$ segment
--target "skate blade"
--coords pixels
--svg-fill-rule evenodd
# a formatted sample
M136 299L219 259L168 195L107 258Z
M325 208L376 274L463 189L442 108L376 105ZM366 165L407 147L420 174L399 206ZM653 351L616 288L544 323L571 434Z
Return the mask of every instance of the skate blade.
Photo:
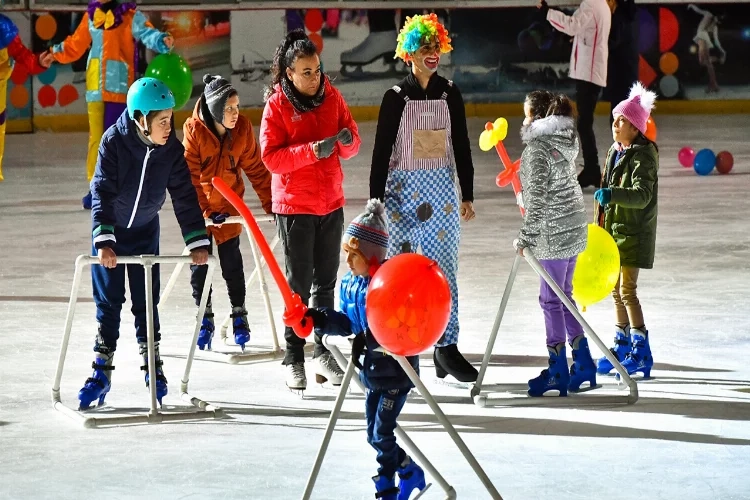
M427 483L426 486L411 500L416 500L422 497L432 484L433 483Z
M306 388L299 389L297 388L291 388L287 386L288 390L292 393L298 396L302 399L304 399L304 393L306 389Z
M454 388L462 390L470 390L475 383L476 382L462 382L455 380L448 380L445 378L434 377L434 381L436 385L441 385L447 387Z
M584 387L580 387L577 391L568 390L569 394L578 394L588 392L602 387L602 385L600 384L596 384L596 385Z

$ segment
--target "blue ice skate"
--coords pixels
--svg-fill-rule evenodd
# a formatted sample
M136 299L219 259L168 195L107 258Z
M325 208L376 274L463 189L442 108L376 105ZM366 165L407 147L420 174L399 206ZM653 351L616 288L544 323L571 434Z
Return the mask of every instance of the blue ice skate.
M79 410L89 409L92 402L98 399L98 406L103 405L106 394L110 391L111 386L111 382L109 373L115 368L112 364L112 355L108 357L97 357L92 364L94 371L92 377L88 378L78 394L79 403Z
M197 345L200 350L205 350L206 348L210 351L212 348L212 341L215 329L215 327L213 319L214 315L212 312L208 312L208 307L207 311L204 315L198 337L197 341Z
M241 347L242 351L246 350L244 345L250 341L250 330L247 318L247 310L243 307L234 307L231 314L235 343Z
M632 349L630 334L630 327L626 325L625 330L617 327L614 341L615 346L609 349L621 364L623 362ZM597 367L597 374L608 374L613 370L614 366L606 357L603 357L598 360Z
M596 386L596 372L597 368L591 355L586 337L581 336L578 340L577 348L572 348L572 355L573 363L570 368L570 379L568 389L571 392L578 392L582 383L589 382L591 390Z
M400 489L396 486L394 477L386 478L388 477L380 476L371 477L375 484L376 491L375 496L376 499L385 500L399 500L398 494Z
M640 329L632 329L631 333L632 339L632 350L622 363L623 367L630 376L638 372L642 373L644 378L650 378L650 372L654 363L648 339L648 332ZM619 381L620 377L618 373L616 376Z
M399 467L398 471L399 481L399 492L397 500L408 500L415 489L419 492L426 489L426 482L424 472L421 467L414 462L414 461L407 457L408 463Z
M559 344L559 354L556 353L555 348L548 347L549 357L549 368L542 371L539 376L528 381L529 386L528 395L532 397L541 397L548 391L555 390L559 391L559 397L566 397L570 380L570 375L568 369L566 355L566 349L564 344Z
M155 357L156 383L156 397L161 407L162 403L162 398L168 394L168 383L162 368L163 362L160 358L158 341L155 345ZM140 353L143 357L143 364L141 368L145 373L145 379L146 387L149 388L148 358L147 343L139 343L139 347Z

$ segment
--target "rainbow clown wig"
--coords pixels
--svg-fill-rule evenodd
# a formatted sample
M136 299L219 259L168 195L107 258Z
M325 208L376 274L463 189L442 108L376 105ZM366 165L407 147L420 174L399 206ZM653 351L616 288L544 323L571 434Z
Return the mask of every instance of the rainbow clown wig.
M447 53L452 51L451 40L445 27L438 20L438 16L434 13L426 15L418 15L411 17L407 17L406 21L397 38L398 42L394 58L399 58L408 63L412 58L411 56L421 47L426 44L434 42L438 42L441 54Z

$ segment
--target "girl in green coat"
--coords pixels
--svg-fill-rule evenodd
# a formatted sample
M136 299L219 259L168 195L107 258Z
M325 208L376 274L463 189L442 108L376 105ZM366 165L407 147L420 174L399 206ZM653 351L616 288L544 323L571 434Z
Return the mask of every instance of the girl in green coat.
M645 137L647 121L654 106L656 95L645 89L640 82L635 82L628 98L613 109L614 122L612 126L613 136L615 142L608 152L602 188L596 191L594 196L599 205L597 212L598 223L612 235L619 249L621 270L619 279L613 291L616 319L615 345L611 350L630 375L640 371L646 379L650 376L653 360L641 305L636 293L639 270L653 268L657 221L658 167L658 150L656 144ZM613 368L612 364L604 357L598 361L597 370L599 374L608 374Z

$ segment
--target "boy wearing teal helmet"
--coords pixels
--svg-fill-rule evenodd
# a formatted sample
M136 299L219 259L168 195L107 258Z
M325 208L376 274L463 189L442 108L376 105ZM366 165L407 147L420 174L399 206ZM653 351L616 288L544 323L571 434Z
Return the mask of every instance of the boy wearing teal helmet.
M119 333L121 308L125 300L125 267L127 272L136 332L148 387L146 335L146 303L144 268L139 265L117 265L117 256L159 254L159 212L169 191L183 238L195 264L206 264L208 257L208 240L203 217L184 157L184 149L174 132L172 111L175 103L174 96L164 83L152 78L142 78L133 83L127 94L127 109L104 134L99 149L95 173L91 183L92 205L93 252L98 256L100 265L92 267L93 292L98 328L94 349L93 373L79 393L80 407L85 410L95 399L101 405L111 386L112 361ZM154 340L156 349L157 395L159 403L167 393L167 380L163 372L159 352L160 330L157 306L159 294L159 265L154 265L153 272Z

